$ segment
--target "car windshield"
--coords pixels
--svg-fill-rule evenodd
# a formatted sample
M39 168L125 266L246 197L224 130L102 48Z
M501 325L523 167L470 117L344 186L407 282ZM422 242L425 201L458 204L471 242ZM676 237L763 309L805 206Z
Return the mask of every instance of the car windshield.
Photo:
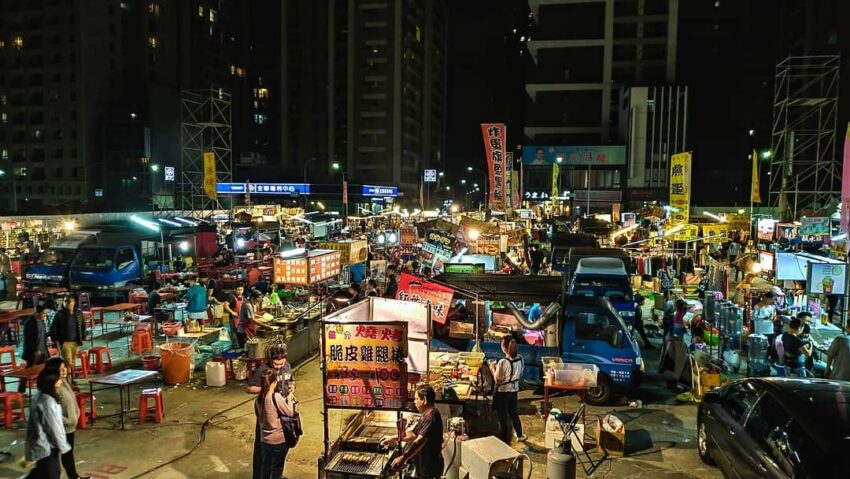
M630 285L627 280L620 278L576 278L572 294L582 296L594 296L603 297L613 302L633 301L632 290Z
M73 250L56 249L47 249L39 258L37 263L50 266L59 265L67 265L73 256L74 252Z
M71 267L80 270L86 270L105 271L111 269L113 265L114 250L108 249L81 249L75 257L72 263Z

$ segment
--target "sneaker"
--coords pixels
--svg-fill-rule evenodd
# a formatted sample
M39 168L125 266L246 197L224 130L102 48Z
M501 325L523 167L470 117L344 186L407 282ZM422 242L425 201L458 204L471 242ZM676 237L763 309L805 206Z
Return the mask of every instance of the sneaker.
M526 434L525 436L524 434L522 435L517 437L517 441L519 442L523 442L527 441L528 438Z

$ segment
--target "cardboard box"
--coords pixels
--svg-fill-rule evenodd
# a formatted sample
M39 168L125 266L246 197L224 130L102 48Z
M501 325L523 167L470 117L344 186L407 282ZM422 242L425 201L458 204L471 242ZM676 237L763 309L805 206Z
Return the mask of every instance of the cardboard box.
M564 435L559 423L553 418L549 418L547 421L544 446L548 449L553 449L557 443L563 441ZM581 451L584 440L584 424L578 423L575 427L577 434L570 434L569 439L570 437L571 446L573 451Z
M700 394L702 394L707 391L720 387L721 383L721 378L719 373L703 372L700 375L700 385L701 389Z
M625 439L626 433L624 424L619 431L611 432L603 430L602 425L602 420L598 419L596 423L596 434L597 448L606 452L608 455L616 457L621 457L625 455Z

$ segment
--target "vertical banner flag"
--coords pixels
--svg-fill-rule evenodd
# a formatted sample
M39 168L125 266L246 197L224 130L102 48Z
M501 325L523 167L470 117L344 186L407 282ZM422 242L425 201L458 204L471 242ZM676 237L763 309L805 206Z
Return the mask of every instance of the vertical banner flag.
M521 208L520 189L520 175L518 171L514 170L511 172L512 184L511 191L512 199L512 203L514 208ZM520 163L520 169L522 166Z
M689 209L691 178L691 153L686 152L677 154L671 155L670 188L670 205L673 209L671 211L669 221L669 225L687 224L689 220Z
M850 234L850 123L848 123L847 134L846 132L844 147L843 170L841 196L840 225L841 233Z
M206 195L213 200L217 200L216 183L216 161L214 152L206 152L203 154L204 178L203 182Z
M344 180L342 184L342 196L343 204L347 206L348 204L348 185L347 180ZM347 214L347 209L346 212Z
M553 163L552 180L552 185L551 194L552 198L557 198L559 195L559 183L560 167L556 162L554 165Z
M751 197L751 203L761 203L760 192L759 172L758 165L758 156L755 148L752 153L752 174Z
M506 205L506 147L505 142L506 132L506 128L504 124L481 124L482 131L489 170L489 208L496 210L504 210Z
M513 189L512 180L512 175L514 160L513 156L513 152L506 152L506 158L505 181L506 186L505 193L506 205L506 209L509 210L517 206L513 202L513 197L512 193Z

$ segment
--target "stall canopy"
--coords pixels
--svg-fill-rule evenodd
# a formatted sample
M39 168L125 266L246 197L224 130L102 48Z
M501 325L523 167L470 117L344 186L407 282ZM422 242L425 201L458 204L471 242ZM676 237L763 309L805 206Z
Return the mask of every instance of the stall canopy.
M432 280L450 287L463 294L477 297L482 300L499 301L532 302L548 303L555 300L565 289L562 283L565 277L549 276L519 276L483 274L443 273Z

